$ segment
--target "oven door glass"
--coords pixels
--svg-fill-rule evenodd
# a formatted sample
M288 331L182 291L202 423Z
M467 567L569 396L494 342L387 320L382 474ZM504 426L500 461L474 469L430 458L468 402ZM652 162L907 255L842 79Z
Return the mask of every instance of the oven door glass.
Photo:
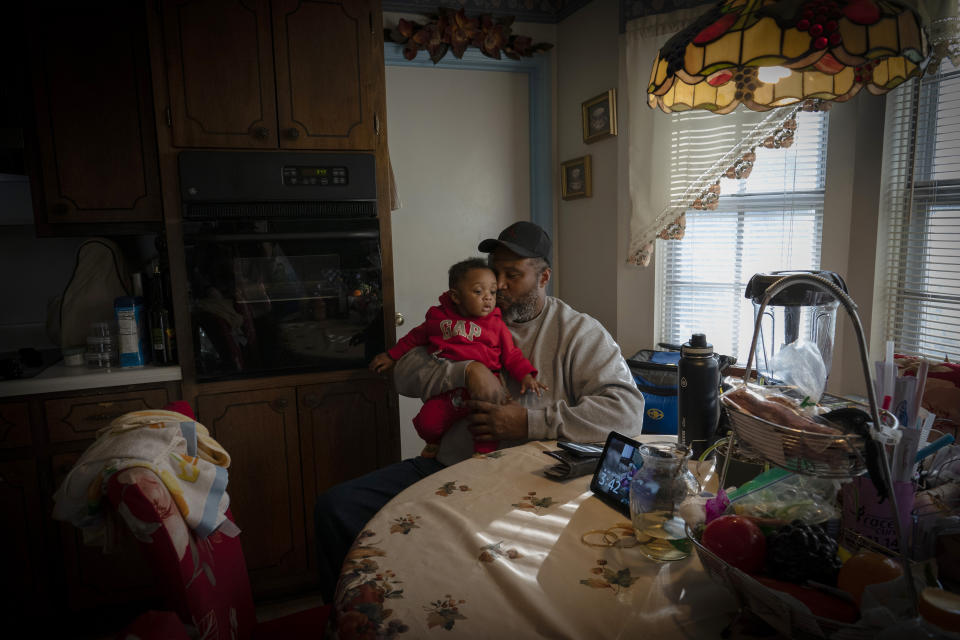
M381 254L375 220L362 225L331 224L286 226L275 221L240 225L221 223L185 230L186 255L190 287L190 304L198 379L209 380L321 370L326 371L365 367L373 356L384 350L381 279Z

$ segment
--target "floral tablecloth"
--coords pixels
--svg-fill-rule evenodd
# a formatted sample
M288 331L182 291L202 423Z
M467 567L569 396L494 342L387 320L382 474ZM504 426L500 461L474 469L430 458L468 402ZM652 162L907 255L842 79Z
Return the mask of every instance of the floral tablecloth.
M332 622L334 634L342 640L357 638L420 638L456 636L470 638L717 638L738 609L732 595L707 577L695 553L683 560L663 564L646 559L637 549L618 543L604 547L584 543L584 535L628 520L591 494L588 476L557 482L542 475L554 460L542 452L556 448L554 442L533 442L455 464L417 483L394 498L368 524L348 554L338 587ZM602 537L593 532L585 541L603 544Z

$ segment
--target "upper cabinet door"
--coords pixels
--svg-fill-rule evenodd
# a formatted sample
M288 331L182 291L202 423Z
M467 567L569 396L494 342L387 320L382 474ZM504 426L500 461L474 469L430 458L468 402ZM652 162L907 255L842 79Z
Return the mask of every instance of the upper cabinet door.
M269 0L164 0L161 5L173 144L179 147L277 148L275 89L271 41Z
M375 72L376 49L374 28L375 22L370 1L364 0L322 1L316 0L273 0L273 22L280 146L285 148L370 150L376 147L374 92L378 76Z
M137 3L111 2L92 8L88 3L62 4L39 3L31 7L30 19L31 67L36 119L36 169L31 171L37 225L42 230L56 224L120 222L150 222L162 220L155 126L142 8Z

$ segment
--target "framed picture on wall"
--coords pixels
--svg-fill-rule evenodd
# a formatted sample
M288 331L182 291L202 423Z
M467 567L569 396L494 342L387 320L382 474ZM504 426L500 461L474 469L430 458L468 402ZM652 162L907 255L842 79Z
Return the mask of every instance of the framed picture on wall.
M564 200L569 200L592 196L591 154L561 163L561 195Z
M588 144L617 134L616 113L616 89L609 90L582 103L583 141Z

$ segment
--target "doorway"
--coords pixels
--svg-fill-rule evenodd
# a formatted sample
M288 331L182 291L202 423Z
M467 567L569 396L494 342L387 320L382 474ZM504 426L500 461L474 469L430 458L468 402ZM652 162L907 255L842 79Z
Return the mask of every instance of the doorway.
M550 166L549 58L520 62L491 60L469 50L462 60L441 61L436 67L426 58L409 62L402 57L400 45L385 44L388 133L391 158L402 208L392 212L392 231L396 311L404 317L404 323L396 328L398 339L423 321L425 312L447 288L447 270L451 264L468 257L481 255L476 246L517 220L534 220L552 234L552 184ZM399 407L402 458L418 455L423 445L411 422L421 405L421 400L401 397Z

